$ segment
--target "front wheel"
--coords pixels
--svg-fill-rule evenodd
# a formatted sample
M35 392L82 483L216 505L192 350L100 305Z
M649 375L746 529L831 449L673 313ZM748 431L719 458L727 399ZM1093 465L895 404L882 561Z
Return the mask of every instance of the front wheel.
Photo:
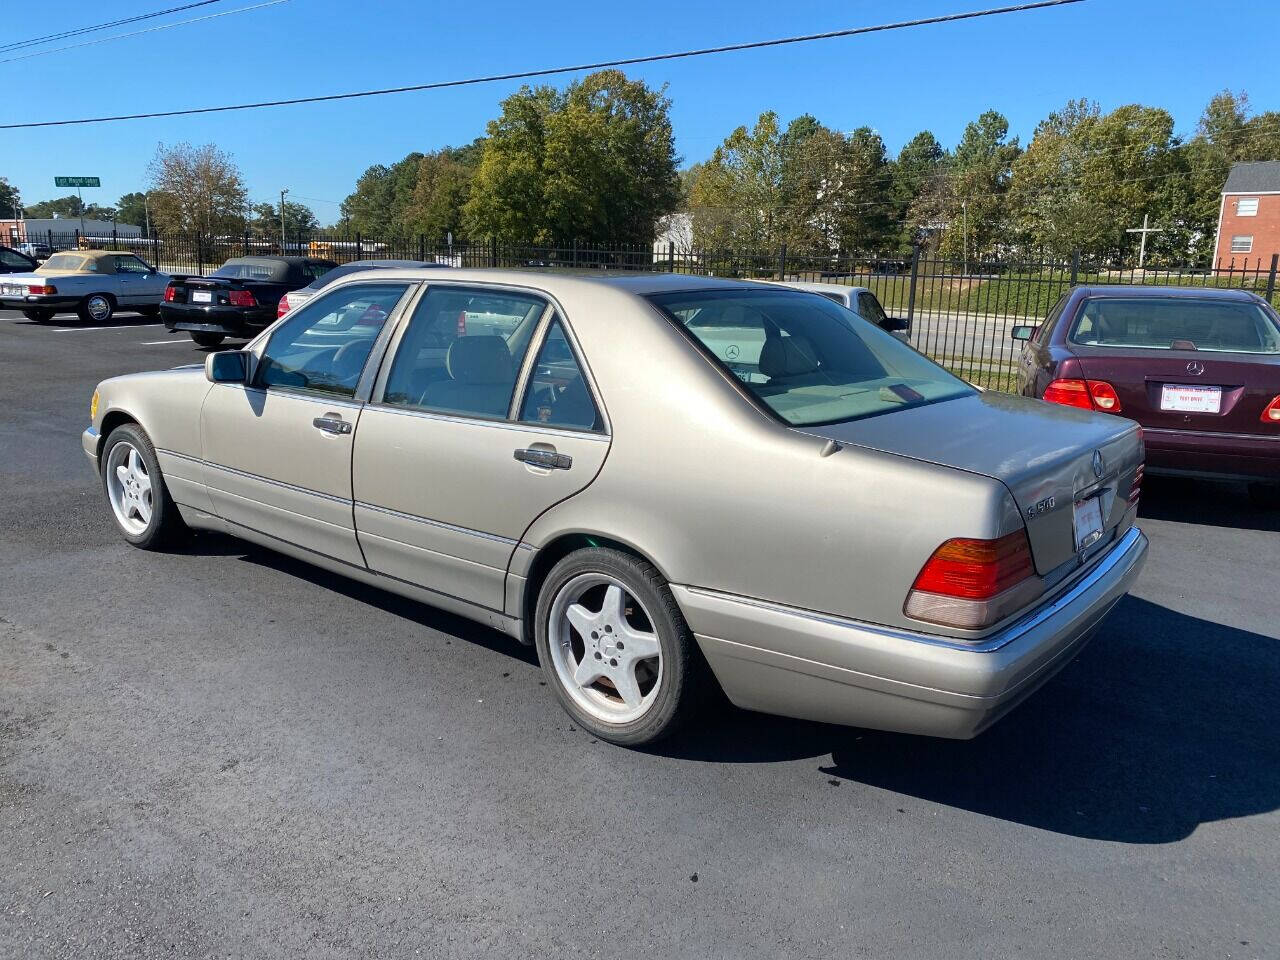
M143 549L154 550L174 541L187 529L165 486L154 448L145 432L134 423L116 428L108 437L102 455L102 476L105 492L118 528L127 541Z
M223 341L226 335L218 333L199 332L191 331L190 336L194 343L202 347L214 347L220 345Z
M596 547L580 549L561 560L549 574L538 597L535 631L539 660L564 709L584 728L601 739L627 746L645 745L672 734L695 710L706 683L693 637L663 577L651 564L620 551Z
M44 323L51 319L54 315L54 310L47 308L29 308L22 310L23 315L29 320L36 323Z
M115 312L115 303L109 294L96 293L85 297L78 306L77 313L81 320L85 322L102 323L110 321Z

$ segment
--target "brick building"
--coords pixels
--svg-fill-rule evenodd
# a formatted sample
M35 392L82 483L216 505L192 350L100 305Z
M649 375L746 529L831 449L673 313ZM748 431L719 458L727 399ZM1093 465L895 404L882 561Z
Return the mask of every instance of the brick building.
M1215 265L1226 268L1234 261L1236 267L1259 264L1266 269L1274 255L1280 254L1280 161L1235 163L1232 167L1223 189L1214 259Z

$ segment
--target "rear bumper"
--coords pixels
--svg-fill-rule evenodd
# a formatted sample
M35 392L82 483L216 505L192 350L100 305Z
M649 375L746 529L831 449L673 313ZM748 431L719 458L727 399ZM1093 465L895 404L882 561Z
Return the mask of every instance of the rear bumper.
M1144 428L1147 473L1185 475L1225 479L1265 479L1280 480L1280 432L1273 436L1233 434L1151 428Z
M25 309L42 308L58 310L68 310L74 308L80 301L79 297L58 294L49 296L44 295L0 296L0 309L19 310Z
M1142 532L1132 527L1081 579L1062 594L992 636L972 642L880 626L687 586L671 586L704 654L729 698L743 708L813 720L940 737L969 738L982 731L1035 691L1076 655L1135 580L1145 561L1148 545Z
M160 314L165 328L170 331L189 331L215 333L240 337L254 336L276 319L274 306L266 308L244 308L213 305L207 306L161 304Z

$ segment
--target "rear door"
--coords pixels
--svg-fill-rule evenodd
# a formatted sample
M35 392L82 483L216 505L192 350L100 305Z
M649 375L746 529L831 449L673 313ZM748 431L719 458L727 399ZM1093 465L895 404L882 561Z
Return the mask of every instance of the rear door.
M1142 297L1134 298L1103 297L1087 301L1069 335L1069 345L1087 379L1107 381L1114 387L1121 403L1120 413L1152 429L1192 429L1241 434L1274 434L1274 427L1261 421L1261 412L1280 391L1280 327L1260 304L1244 300Z
M250 385L215 383L200 410L206 484L216 513L231 523L360 567L364 565L355 534L352 512L351 458L355 431L364 404L357 392L366 361L387 319L412 283L346 284L307 305L278 327L262 350Z
M544 295L519 288L432 283L423 294L394 345L357 430L353 468L356 528L369 567L387 575L497 611L503 610L505 576L514 549L532 521L552 505L576 493L593 480L607 454L609 438L585 368L563 322Z

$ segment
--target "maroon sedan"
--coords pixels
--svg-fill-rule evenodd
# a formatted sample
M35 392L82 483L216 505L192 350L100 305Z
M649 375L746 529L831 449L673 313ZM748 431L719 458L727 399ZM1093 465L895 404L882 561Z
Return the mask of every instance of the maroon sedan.
M1280 480L1280 317L1262 298L1242 290L1176 287L1114 286L1075 288L1061 298L1042 325L1013 327L1012 338L1026 341L1021 360L1019 391L1027 396L1131 418L1143 426L1148 468L1151 472L1248 481L1253 496L1267 503L1277 503Z

